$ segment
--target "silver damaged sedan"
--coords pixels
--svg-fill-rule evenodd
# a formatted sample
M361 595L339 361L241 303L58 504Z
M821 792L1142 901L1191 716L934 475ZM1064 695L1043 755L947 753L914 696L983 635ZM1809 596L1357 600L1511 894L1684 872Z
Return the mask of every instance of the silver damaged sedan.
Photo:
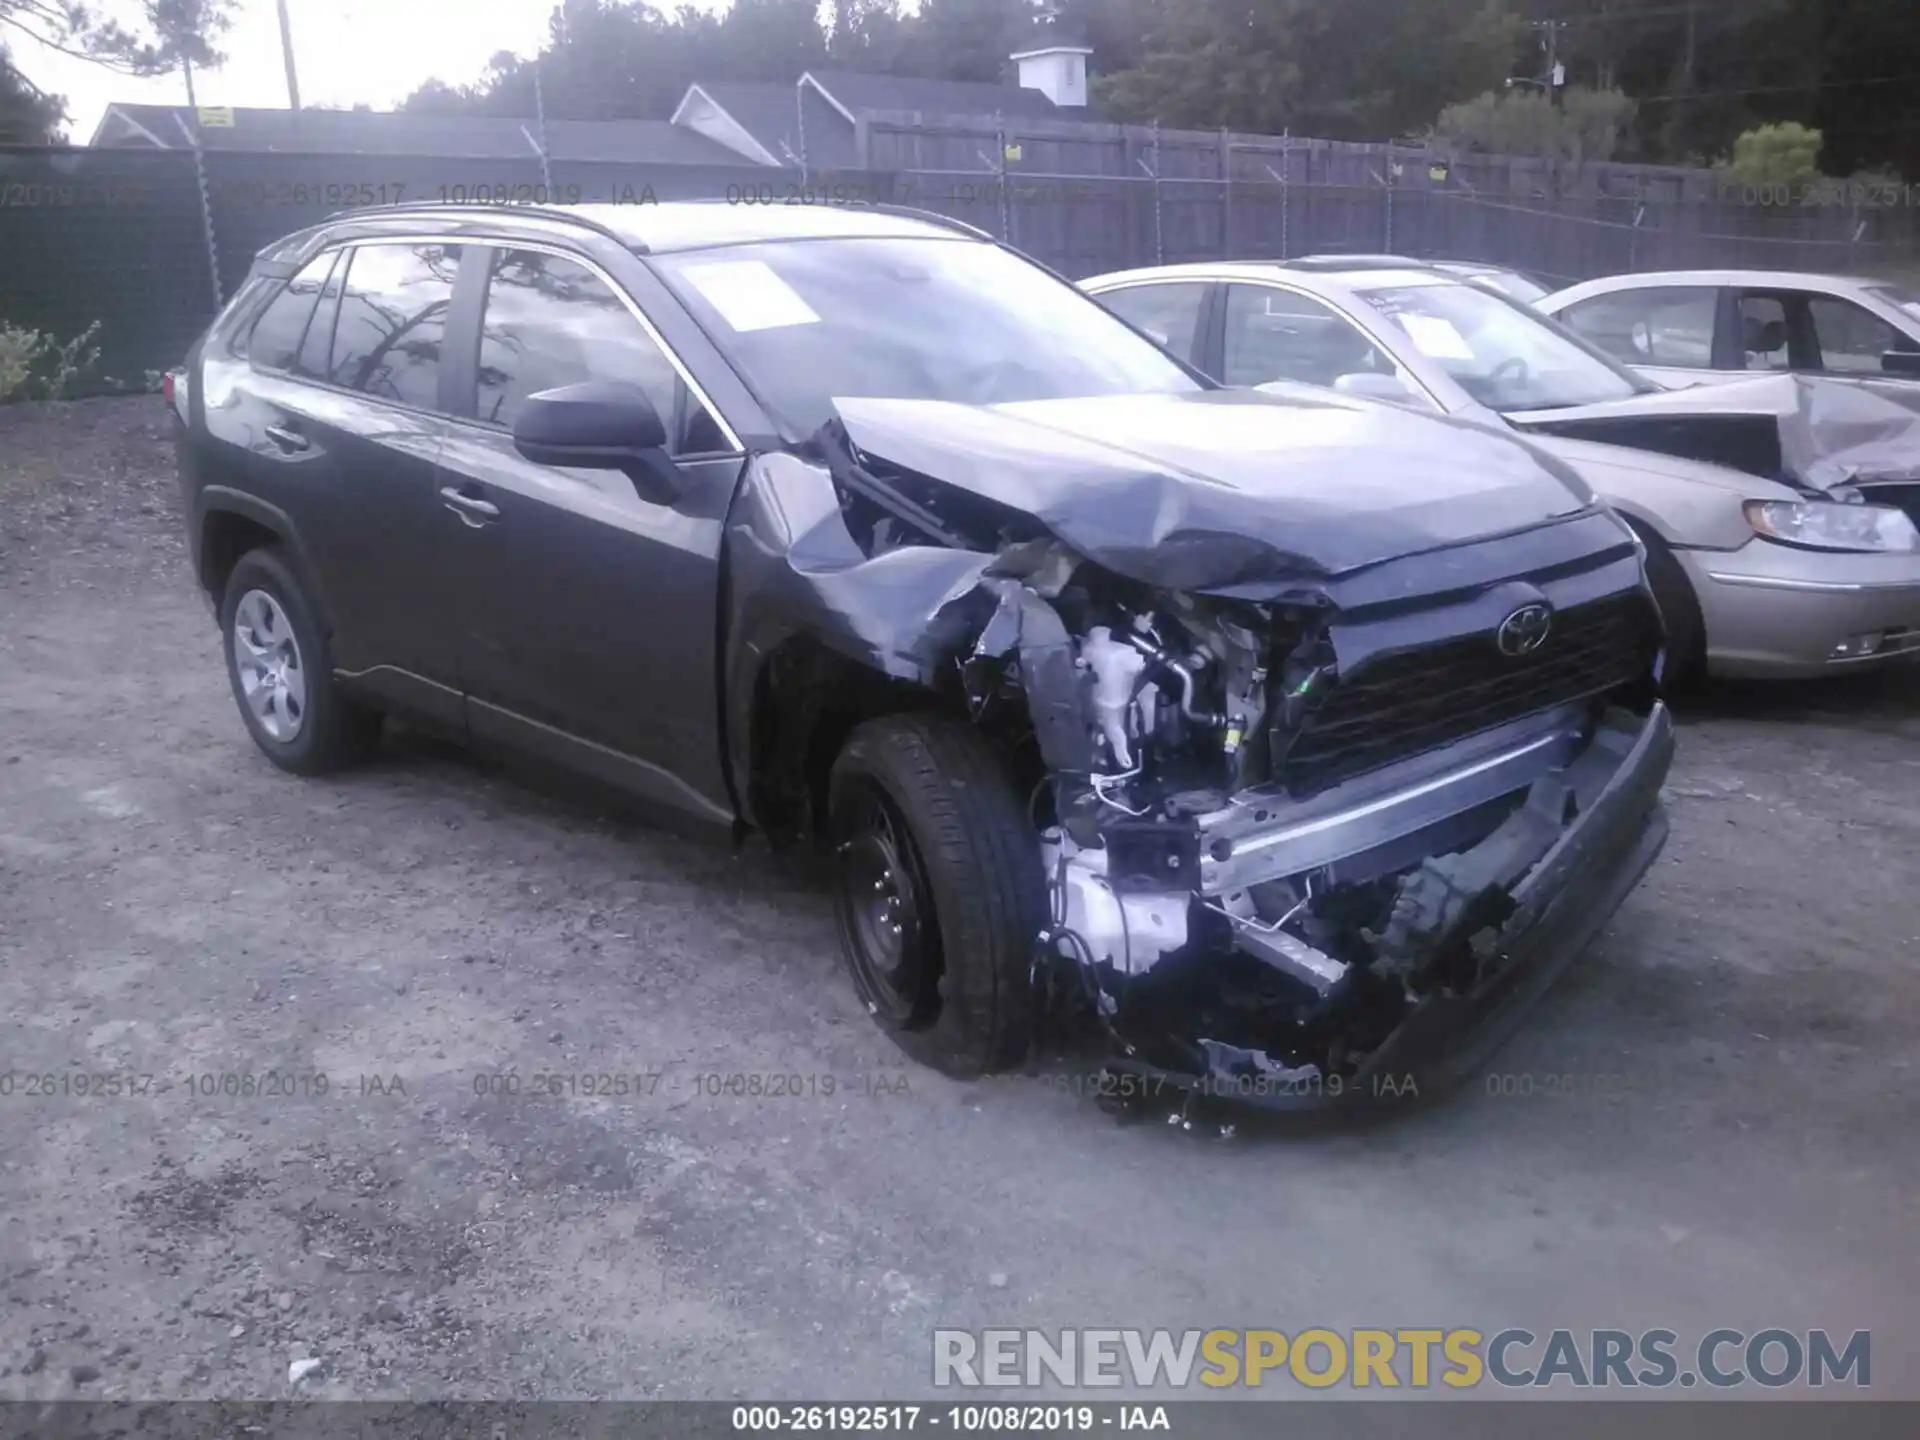
M1632 525L1646 547L1649 576L1668 623L1674 671L1748 677L1804 677L1912 660L1920 650L1920 415L1844 382L1785 376L1712 388L1711 404L1654 385L1561 326L1498 294L1418 263L1401 269L1310 263L1209 263L1127 271L1080 282L1103 304L1201 371L1232 385L1278 389L1304 384L1442 412L1468 422L1514 428L1569 464ZM1845 454L1817 452L1828 435L1856 441L1865 415L1872 443Z

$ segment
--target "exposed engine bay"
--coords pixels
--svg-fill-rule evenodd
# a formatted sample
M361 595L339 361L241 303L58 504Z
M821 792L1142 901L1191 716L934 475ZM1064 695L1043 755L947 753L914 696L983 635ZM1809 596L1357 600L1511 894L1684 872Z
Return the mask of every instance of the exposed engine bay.
M1312 739L1316 693L1339 676L1325 615L1293 607L1224 602L1172 592L1141 596L1053 548L1004 600L964 665L968 693L982 719L999 703L1026 706L1050 775L1036 808L1053 915L1042 948L1079 967L1103 1023L1124 1054L1228 1084L1243 1076L1300 1084L1352 1073L1427 995L1472 992L1499 961L1499 930L1516 912L1511 890L1548 852L1612 769L1602 708L1568 705L1468 738L1450 765L1425 755L1420 781L1395 785L1406 765L1350 776L1289 764Z
M1483 994L1508 964L1509 943L1565 889L1574 832L1633 761L1653 782L1630 819L1637 842L1671 750L1646 758L1661 632L1631 536L1602 507L1571 505L1565 517L1481 540L1460 513L1408 509L1341 524L1168 470L1105 473L1106 454L1031 480L1032 509L1010 503L1025 475L966 472L929 438L948 411L918 405L900 430L831 423L816 440L833 488L829 497L793 473L780 508L812 528L784 544L791 607L830 602L837 625L887 673L951 697L1016 760L1047 881L1049 917L1035 944L1035 981L1068 976L1111 1040L1117 1061L1203 1084L1313 1084L1355 1075L1427 1004ZM993 456L992 416L954 406L955 457ZM863 402L856 418L892 419L888 402ZM777 546L758 538L742 555L770 554Z

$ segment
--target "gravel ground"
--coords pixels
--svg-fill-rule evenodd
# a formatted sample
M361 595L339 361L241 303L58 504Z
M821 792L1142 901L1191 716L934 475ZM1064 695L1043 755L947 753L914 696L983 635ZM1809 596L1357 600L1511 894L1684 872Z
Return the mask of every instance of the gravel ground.
M1670 1327L1690 1342L1714 1327L1873 1329L1875 1394L1920 1397L1915 1036L1920 1026L1920 700L1912 672L1849 684L1712 693L1685 716L1669 851L1602 940L1492 1064L1497 1079L1413 1114L1357 1129L1246 1127L1230 1142L1115 1119L1042 1074L962 1086L905 1065L867 1024L838 968L827 905L800 874L760 855L682 841L404 735L371 766L337 782L295 781L255 754L227 695L215 631L188 574L160 402L143 399L0 411L0 1073L0 1397L284 1397L290 1360L324 1362L300 1393L362 1397L853 1397L928 1393L932 1325ZM650 1096L531 1095L533 1075L662 1074ZM704 1095L698 1075L799 1074L804 1098ZM230 1094L195 1077L277 1076L282 1093ZM520 1094L476 1094L511 1069Z

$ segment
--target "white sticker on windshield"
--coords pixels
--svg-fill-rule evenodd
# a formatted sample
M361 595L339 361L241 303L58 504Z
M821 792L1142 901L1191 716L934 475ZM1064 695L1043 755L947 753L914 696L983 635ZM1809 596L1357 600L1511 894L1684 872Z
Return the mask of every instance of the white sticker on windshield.
M1427 355L1435 359L1471 361L1474 357L1470 347L1452 323L1444 318L1409 312L1401 312L1395 316L1418 348Z
M820 322L820 316L770 267L762 261L723 261L687 266L681 273L719 312L728 325L739 333Z

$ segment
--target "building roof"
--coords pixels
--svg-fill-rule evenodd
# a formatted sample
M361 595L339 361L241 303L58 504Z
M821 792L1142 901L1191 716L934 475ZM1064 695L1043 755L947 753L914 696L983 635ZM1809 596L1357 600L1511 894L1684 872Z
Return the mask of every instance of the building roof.
M697 126L704 135L743 153L757 149L762 164L785 164L800 153L799 98L795 84L771 82L700 81L691 85L671 118L676 125Z
M534 119L425 113L227 108L118 104L109 106L92 139L93 146L190 148L192 130L204 150L258 153L368 154L523 160L537 153L538 124ZM590 121L556 120L546 123L549 159L583 161L640 161L653 163L745 165L753 162L705 136L665 121L629 120Z
M883 111L915 112L948 115L991 116L997 114L1035 118L1092 118L1083 106L1064 111L1039 90L1004 84L939 80L848 72L815 70L801 77L814 83L842 110L853 113Z

